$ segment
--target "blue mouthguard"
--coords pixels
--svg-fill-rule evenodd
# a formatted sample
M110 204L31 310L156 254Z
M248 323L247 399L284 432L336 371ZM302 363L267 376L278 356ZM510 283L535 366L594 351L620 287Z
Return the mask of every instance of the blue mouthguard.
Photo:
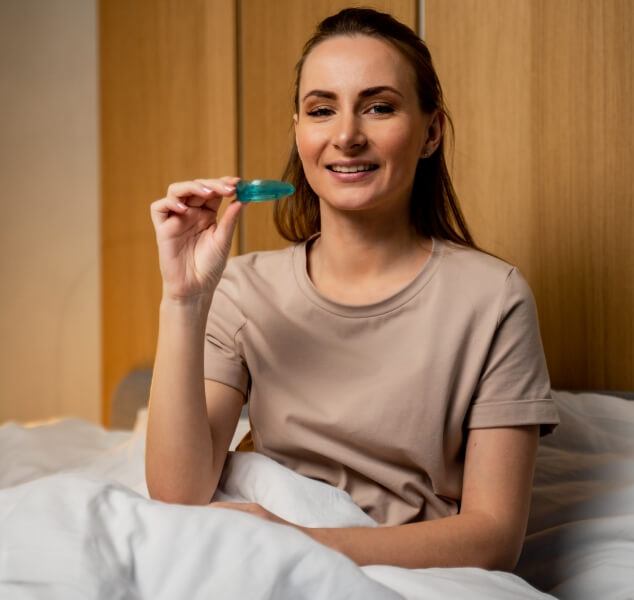
M242 180L237 183L236 189L238 202L261 202L271 200L276 200L296 193L293 185L286 182L275 180L263 180L257 179L255 180Z

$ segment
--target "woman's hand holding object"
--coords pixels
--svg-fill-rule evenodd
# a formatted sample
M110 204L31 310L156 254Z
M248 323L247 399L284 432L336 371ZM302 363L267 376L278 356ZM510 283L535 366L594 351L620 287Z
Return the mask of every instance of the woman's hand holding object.
M170 184L165 197L151 204L151 217L155 230L159 253L160 268L163 281L163 299L182 301L202 296L211 297L220 280L230 253L232 239L242 204L236 201L230 202L220 222L217 217L223 198L234 196L238 177L223 177L219 179L201 179Z

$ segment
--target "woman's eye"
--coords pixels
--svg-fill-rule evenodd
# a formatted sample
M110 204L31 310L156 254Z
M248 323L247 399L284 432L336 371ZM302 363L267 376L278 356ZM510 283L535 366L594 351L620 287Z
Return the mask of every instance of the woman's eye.
M321 117L328 116L332 114L332 110L329 108L324 107L321 107L310 110L307 114L310 116L315 117Z
M376 114L389 114L394 112L394 108L391 105L387 104L375 104L370 107L370 111L375 113Z

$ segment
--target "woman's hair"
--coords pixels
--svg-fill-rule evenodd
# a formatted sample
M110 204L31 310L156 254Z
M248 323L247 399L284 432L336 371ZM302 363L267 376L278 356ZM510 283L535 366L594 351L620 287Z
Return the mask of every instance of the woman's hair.
M336 36L364 35L381 39L393 45L411 65L415 74L417 94L421 110L428 115L435 110L444 114L453 136L453 124L444 103L442 91L428 48L415 32L388 14L365 8L348 8L323 20L305 45L301 56L295 68L294 103L295 112L299 114L299 91L302 69L308 55L319 43ZM445 162L443 137L437 149L429 158L418 160L410 202L410 223L419 235L441 238L478 249L466 225ZM274 222L279 233L286 239L293 242L302 242L321 230L319 199L307 181L295 141L293 145L282 179L292 182L296 189L296 196L277 201L274 210Z

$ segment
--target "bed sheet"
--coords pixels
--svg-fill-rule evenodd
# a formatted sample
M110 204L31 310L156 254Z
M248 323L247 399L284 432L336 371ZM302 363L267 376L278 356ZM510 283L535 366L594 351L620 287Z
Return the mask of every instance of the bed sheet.
M529 522L523 552L515 572L538 588L546 590L557 598L576 600L605 599L634 600L634 402L607 395L558 391L553 394L561 416L561 424L552 435L542 438L538 452Z
M634 403L605 395L553 392L563 421L554 434L541 439L526 543L515 574L477 569L405 569L381 565L360 568L346 557L319 544L297 530L236 511L166 504L148 499L143 461L147 411L140 411L133 432L109 431L78 419L64 419L25 426L10 422L0 427L0 599L137 598L405 598L409 599L454 598L575 598L634 598ZM287 520L307 526L375 526L374 522L341 490L301 476L256 453L231 453L216 498L257 502Z

